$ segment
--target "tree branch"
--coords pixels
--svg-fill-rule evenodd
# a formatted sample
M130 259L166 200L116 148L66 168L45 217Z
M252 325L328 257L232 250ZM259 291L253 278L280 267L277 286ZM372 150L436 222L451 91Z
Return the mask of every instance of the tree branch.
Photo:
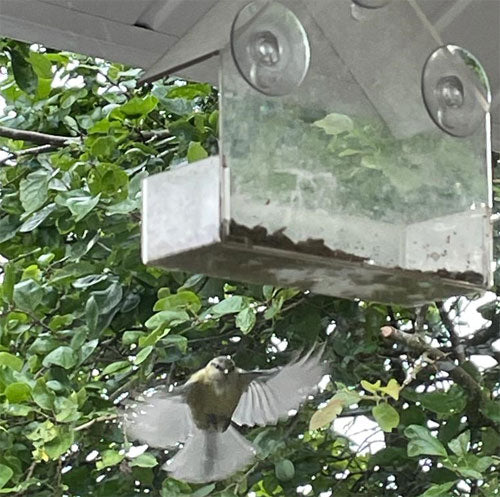
M71 142L75 142L80 141L80 138L65 136L54 135L33 131L13 129L8 127L0 126L0 136L10 138L16 140L21 140L40 145L52 145L58 147L64 146Z
M71 143L81 143L82 139L81 137L77 137L56 135L25 130L20 130L8 127L0 126L0 137L4 137L16 140L21 140L33 143L39 145L51 145L56 148L65 146ZM159 140L170 137L172 136L169 129L160 129L158 130L152 130L142 131L137 134L140 141ZM35 148L15 152L18 155L32 153L40 153L45 150L38 150Z
M449 313L445 310L442 302L436 304L439 311L442 323L447 330L448 331L453 350L453 354L458 360L461 363L465 362L466 359L464 346L460 338L457 333L454 325L450 317Z
M420 354L425 354L431 359L437 361L445 361L449 362L447 354L427 344L414 335L398 330L391 326L385 326L381 328L381 333L384 338L403 345L408 348ZM454 366L449 372L451 378L465 389L468 395L469 401L468 405L473 406L477 413L480 404L485 397L480 386L471 375L460 366Z

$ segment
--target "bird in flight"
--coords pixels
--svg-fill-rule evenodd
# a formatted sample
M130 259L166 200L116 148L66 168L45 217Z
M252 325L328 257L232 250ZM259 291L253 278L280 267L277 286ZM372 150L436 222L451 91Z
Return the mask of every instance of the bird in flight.
M225 479L251 463L256 454L255 447L238 432L237 426L262 426L275 424L288 416L289 411L298 408L316 388L327 368L323 358L324 346L315 346L305 355L297 358L286 365L266 370L254 370L248 371L235 367L234 361L228 356L220 356L213 359L202 369L193 374L183 385L176 387L170 392L158 392L140 402L125 414L125 428L128 436L152 447L164 448L183 447L162 467L174 478L193 483L202 483Z

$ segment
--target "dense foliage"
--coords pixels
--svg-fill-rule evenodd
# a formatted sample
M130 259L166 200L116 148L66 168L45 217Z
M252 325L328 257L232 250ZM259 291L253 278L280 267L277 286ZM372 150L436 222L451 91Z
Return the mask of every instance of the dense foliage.
M500 457L500 365L478 368L469 360L475 353L500 358L491 344L499 338L500 308L498 297L479 309L486 321L465 338L458 327L468 303L461 298L415 310L332 298L292 290L257 286L146 267L140 262L140 182L143 177L166 169L187 157L191 162L217 151L217 95L209 85L168 80L137 88L138 70L77 55L51 51L6 40L0 42L1 94L6 104L0 127L0 145L4 152L0 166L0 250L2 271L0 329L0 494L41 496L131 496L141 493L164 496L281 496L285 495L442 497L498 496ZM132 450L117 419L117 407L127 395L161 383L181 381L218 353L233 354L238 365L247 368L285 363L294 352L318 340L327 341L332 380L317 397L295 416L277 426L245 431L260 450L259 460L248 471L218 485L191 486L168 478L159 467L169 456L160 450ZM365 442L355 442L338 429L340 420L375 420L386 447L372 454L369 449L375 430L367 430Z

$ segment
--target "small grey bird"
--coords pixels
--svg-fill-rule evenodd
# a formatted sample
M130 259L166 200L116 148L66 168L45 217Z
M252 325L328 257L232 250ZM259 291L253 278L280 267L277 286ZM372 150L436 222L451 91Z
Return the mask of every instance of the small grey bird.
M224 479L248 465L256 454L254 447L238 431L234 425L261 426L273 424L287 417L290 410L298 408L316 388L321 378L326 372L326 365L322 360L324 346L312 348L308 353L284 366L266 370L246 371L237 367L229 356L220 356L211 360L206 367L196 372L181 386L175 388L170 393L158 392L137 405L125 417L126 430L129 437L154 447L167 448L176 447L178 443L184 443L183 448L162 467L174 478L194 483L201 483Z

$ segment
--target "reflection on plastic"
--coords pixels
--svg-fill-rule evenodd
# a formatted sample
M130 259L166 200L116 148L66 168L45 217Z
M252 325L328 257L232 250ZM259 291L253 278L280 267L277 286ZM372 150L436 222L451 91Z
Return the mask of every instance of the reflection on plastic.
M422 89L424 101L431 118L443 130L453 136L464 137L472 135L477 128L484 124L485 117L489 110L491 98L487 77L482 67L475 57L461 47L450 45L439 48L432 53L425 64L422 77Z
M287 95L301 84L307 73L310 60L310 49L307 34L301 23L293 12L278 2L263 0L257 0L244 6L234 20L231 32L231 44L232 54L236 65L243 78L254 88L264 94L271 96L278 96Z
M389 4L392 0L353 0L354 3L364 8L375 9L383 7Z

